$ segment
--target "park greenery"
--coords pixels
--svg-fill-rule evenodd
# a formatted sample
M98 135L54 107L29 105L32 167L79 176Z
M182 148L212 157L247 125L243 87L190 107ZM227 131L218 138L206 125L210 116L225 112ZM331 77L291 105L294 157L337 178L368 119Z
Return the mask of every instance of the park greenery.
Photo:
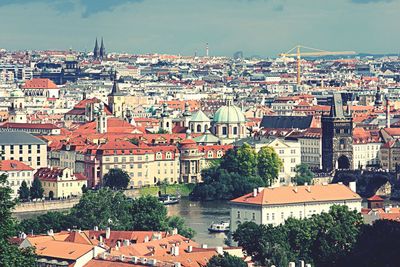
M44 191L41 181L40 182L39 178L35 177L32 183L32 187L28 187L26 182L24 181L22 182L20 187L18 190L18 196L19 200L24 201L32 200L37 199L41 199L45 196L43 195Z
M35 266L36 257L34 254L32 249L21 249L17 246L10 243L9 240L12 237L16 236L17 232L17 223L13 218L11 213L16 203L11 197L12 189L6 184L7 180L7 175L0 175L0 266L9 267L14 267Z
M121 169L117 168L114 168L109 170L107 174L105 174L103 178L104 180L104 186L113 189L119 190L126 189L129 183L130 179L130 178L129 174Z
M260 149L258 153L248 144L245 144L239 148L228 150L219 163L213 164L207 169L202 171L203 182L196 185L191 195L192 198L204 200L223 199L225 200L235 198L247 193L251 192L253 188L272 185L278 178L279 171L282 166L282 162L272 147L264 147Z
M206 267L247 267L247 263L246 263L240 258L229 254L225 252L224 253L223 255L217 255L212 257L207 264Z
M294 182L298 185L300 185L311 184L314 176L314 173L310 170L308 165L303 163L296 166L296 174L294 178Z
M372 226L363 224L361 214L355 211L350 211L347 206L332 206L329 212L315 215L309 218L300 219L288 218L284 224L276 226L268 225L258 225L252 222L245 222L239 225L238 229L233 234L233 239L257 262L262 265L288 266L288 262L302 260L315 266L393 266L390 261L398 258L393 249L389 249L388 245L395 247L400 244L400 223L389 221L378 221Z
M20 224L20 230L25 232L38 234L45 233L50 229L54 231L59 231L69 229L92 229L97 225L101 230L109 227L114 230L142 230L169 231L176 228L181 235L191 238L195 235L194 231L186 226L183 219L175 216L171 217L167 216L167 211L164 205L160 203L156 197L148 196L144 196L134 199L127 198L122 192L108 189L103 189L96 191L89 191L84 194L78 203L70 211L65 213L59 212L49 212L31 219L23 220Z

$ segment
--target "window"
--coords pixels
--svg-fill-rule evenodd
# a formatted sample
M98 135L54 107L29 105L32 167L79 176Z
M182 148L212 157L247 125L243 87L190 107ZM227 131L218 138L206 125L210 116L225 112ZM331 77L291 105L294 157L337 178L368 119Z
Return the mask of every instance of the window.
M275 219L275 214L273 212L271 215L271 220L274 221Z
M284 150L279 150L279 154L284 154Z
M241 217L240 211L237 211L237 218L240 219Z
M140 163L137 165L140 170L142 167L142 163Z
M291 154L295 154L296 153L295 149L292 149L291 152Z
M222 133L223 135L227 135L227 127L222 127Z
M255 214L253 211L252 216L252 220L255 220L256 219Z
M281 219L284 219L284 212L281 212Z
M236 135L238 134L238 128L237 127L233 127L233 134Z
M291 163L295 163L296 161L296 159L295 158L291 158Z

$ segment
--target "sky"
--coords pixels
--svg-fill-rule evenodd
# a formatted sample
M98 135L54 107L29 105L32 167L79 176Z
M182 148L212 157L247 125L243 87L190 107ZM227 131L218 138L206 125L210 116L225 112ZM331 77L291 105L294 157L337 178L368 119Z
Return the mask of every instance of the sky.
M104 37L107 52L125 52L137 54L148 53L159 53L189 55L204 55L207 42L211 56L230 56L237 51L243 51L244 55L275 56L279 53L287 51L298 44L330 51L352 50L357 52L380 53L400 53L400 32L398 28L400 24L400 0L0 0L0 47L10 50L53 49L62 50L70 48L81 51L92 51L96 37Z

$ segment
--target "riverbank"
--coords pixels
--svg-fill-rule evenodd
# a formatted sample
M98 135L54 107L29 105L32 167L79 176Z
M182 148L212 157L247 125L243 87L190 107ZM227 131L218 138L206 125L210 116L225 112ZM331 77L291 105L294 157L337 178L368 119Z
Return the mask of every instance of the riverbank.
M178 194L184 197L185 197L189 196L191 192L192 192L195 185L196 184L169 184L171 185L163 186L158 186L144 187L139 189L140 196L150 195L157 196L160 191L161 193L162 194L172 194L176 195Z

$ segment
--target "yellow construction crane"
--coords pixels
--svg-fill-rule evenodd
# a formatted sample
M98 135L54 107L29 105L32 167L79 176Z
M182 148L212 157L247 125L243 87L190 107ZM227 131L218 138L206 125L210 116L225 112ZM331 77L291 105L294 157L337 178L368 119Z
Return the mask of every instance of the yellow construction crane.
M278 54L280 55L278 56L285 57L296 57L297 59L297 84L300 85L301 83L301 57L304 56L309 56L314 57L332 55L353 55L357 53L353 51L337 51L335 52L322 50L304 46L298 45L297 45L285 53ZM312 50L314 52L303 52L301 51L302 47L304 49ZM294 54L293 51L297 51Z

